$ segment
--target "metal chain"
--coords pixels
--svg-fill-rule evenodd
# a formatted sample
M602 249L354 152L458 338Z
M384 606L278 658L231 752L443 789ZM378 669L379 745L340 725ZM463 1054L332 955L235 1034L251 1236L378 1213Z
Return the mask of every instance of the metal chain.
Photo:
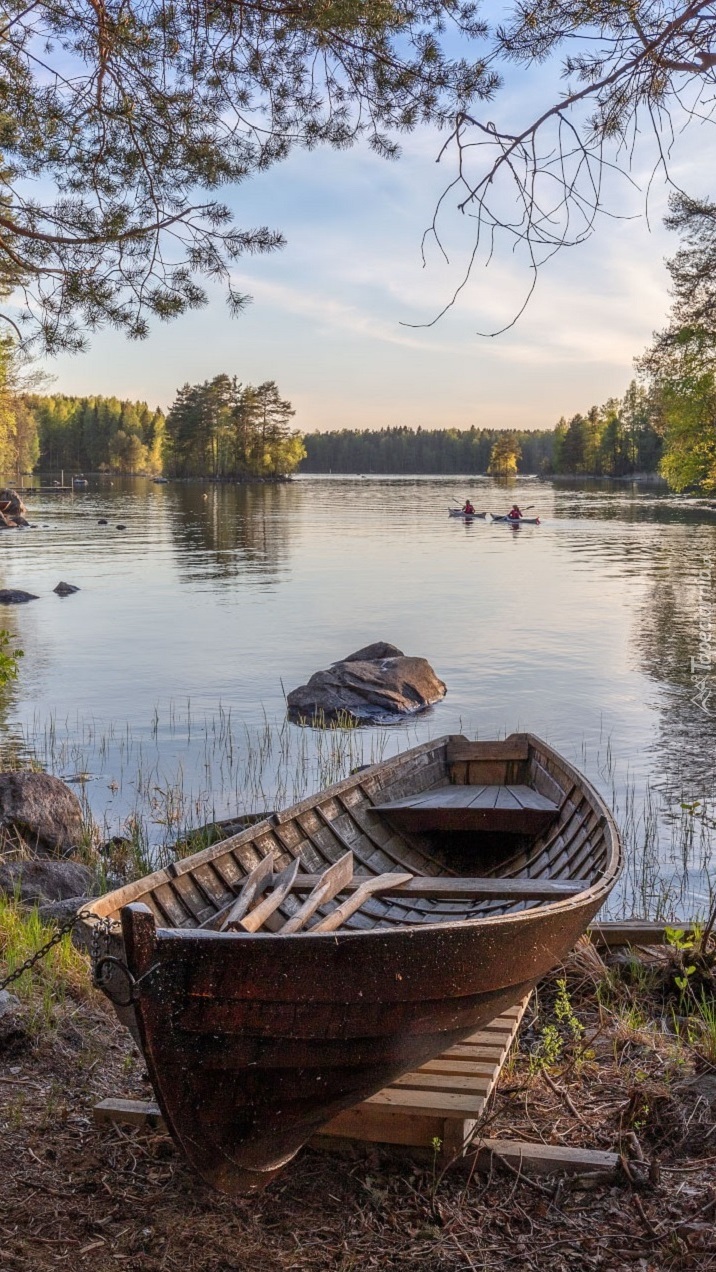
M30 970L40 961L83 919L95 919L92 936L91 953L93 969L101 959L100 942L104 939L107 950L109 946L109 936L111 925L108 919L96 920L94 915L88 911L79 911L61 924L47 942L4 978L0 983L0 992L18 980L25 972Z

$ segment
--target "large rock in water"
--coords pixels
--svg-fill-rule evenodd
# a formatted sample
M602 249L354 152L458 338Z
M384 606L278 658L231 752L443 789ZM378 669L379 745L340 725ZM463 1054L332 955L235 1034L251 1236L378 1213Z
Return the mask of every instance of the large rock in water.
M437 676L425 658L407 656L396 647L383 642L378 642L357 651L333 665L329 669L315 673L306 684L290 692L287 697L289 716L294 721L315 724L332 724L343 720L356 723L391 723L406 715L421 711L445 696L446 686Z
M35 856L68 857L81 841L84 831L82 808L76 795L59 779L48 774L24 771L0 772L0 848L23 846Z

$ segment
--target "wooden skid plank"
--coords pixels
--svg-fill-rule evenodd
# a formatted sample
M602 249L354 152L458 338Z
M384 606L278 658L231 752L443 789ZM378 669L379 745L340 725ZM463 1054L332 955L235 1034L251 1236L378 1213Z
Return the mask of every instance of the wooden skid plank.
M472 1072L459 1074L442 1072L436 1074L422 1070L397 1079L391 1086L391 1090L402 1089L423 1093L427 1091L440 1092L473 1093L485 1098L491 1086L491 1075L479 1075Z
M517 1168L534 1173L547 1174L558 1172L579 1173L603 1172L609 1174L617 1174L619 1167L619 1155L611 1152L520 1141L490 1139L481 1141L477 1151L477 1168L483 1170L488 1170L495 1155Z
M559 1172L617 1174L619 1167L619 1155L609 1152L520 1141L489 1139L480 1142L477 1148L477 1169L488 1170L495 1157L525 1172L547 1174ZM330 1135L373 1142L381 1142L418 1147L431 1147L436 1139L442 1140L445 1134L445 1115L408 1114L387 1108L371 1107L364 1104L340 1114L331 1124ZM154 1101L119 1099L105 1099L93 1107L94 1124L101 1126L117 1124L167 1131L158 1105ZM319 1135L311 1142L317 1147L329 1142L327 1136Z
M154 1101L109 1098L101 1101L93 1107L93 1117L95 1124L101 1125L111 1123L139 1126L166 1131L166 1126L159 1107Z
M494 1060L479 1061L475 1060L464 1060L443 1058L430 1061L425 1064L417 1071L417 1075L428 1074L458 1075L469 1076L491 1077L494 1073L495 1064Z
M485 1102L485 1095L463 1094L432 1090L424 1091L408 1089L397 1089L389 1087L369 1098L365 1103L400 1109L429 1116L439 1113L444 1117L469 1118L477 1118L483 1110Z

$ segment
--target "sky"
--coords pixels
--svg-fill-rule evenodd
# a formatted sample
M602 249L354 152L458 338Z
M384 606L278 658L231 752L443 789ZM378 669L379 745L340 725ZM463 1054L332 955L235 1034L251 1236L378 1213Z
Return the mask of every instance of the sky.
M296 408L295 425L303 431L394 426L550 428L559 419L623 393L633 374L632 364L668 311L668 277L664 262L678 244L662 225L668 189L659 175L652 184L645 218L645 194L654 152L645 142L632 175L639 190L621 178L612 180L606 194L625 219L602 219L594 236L580 246L563 250L541 270L534 295L518 323L502 336L484 337L515 316L531 283L527 261L502 243L487 268L480 262L452 310L430 327L462 276L474 225L448 204L441 223L450 263L432 245L423 266L420 243L438 197L455 173L451 154L435 163L444 138L435 130L423 129L404 139L401 159L384 161L360 145L351 150L296 153L274 169L224 194L240 225L280 228L288 242L280 252L239 261L234 280L254 300L239 318L230 318L220 290L211 290L209 305L167 325L155 324L147 341L131 342L115 331L93 335L88 353L59 356L49 366L57 393L115 395L169 408L177 388L225 372L251 384L272 378ZM514 71L487 114L511 125L526 121L555 88L554 67ZM709 194L697 177L703 137L695 124L675 150L672 173L695 194Z

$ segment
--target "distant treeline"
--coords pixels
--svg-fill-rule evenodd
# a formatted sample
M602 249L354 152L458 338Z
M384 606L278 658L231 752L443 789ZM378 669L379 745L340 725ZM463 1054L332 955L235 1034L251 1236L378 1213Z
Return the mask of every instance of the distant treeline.
M301 471L320 473L409 473L459 474L484 473L488 469L496 441L506 438L504 430L472 428L468 430L395 427L381 430L345 430L305 435L306 458L301 465ZM509 432L509 437L519 449L518 471L533 472L551 471L555 430Z
M77 397L57 395L24 395L23 402L35 422L39 455L37 466L40 471L110 471L158 473L162 471L165 434L165 417L160 409L151 409L146 403L99 396Z
M24 391L15 366L12 345L0 341L0 474L8 476L30 471L117 472L232 479L274 478L302 468L305 472L425 474L518 473L619 476L662 470L673 480L674 445L664 447L663 394L633 382L624 396L560 421L552 430L436 429L400 427L301 434L292 429L293 409L272 380L255 387L223 374L201 384L185 385L179 390L167 415L144 402L99 396L80 397Z
M227 478L272 477L292 472L304 455L302 438L289 427L294 408L282 398L274 381L257 386L245 385L225 375L179 390L168 415L146 403L99 396L78 397L59 394L7 393L4 415L2 395L2 349L0 345L0 472L30 471L115 472Z
M560 475L624 476L636 472L658 472L663 442L652 421L653 409L649 393L633 382L622 400L614 398L568 420L562 418L552 430L434 429L399 427L377 430L345 430L309 434L304 437L306 456L300 470L317 473L386 473L407 474L536 473Z

